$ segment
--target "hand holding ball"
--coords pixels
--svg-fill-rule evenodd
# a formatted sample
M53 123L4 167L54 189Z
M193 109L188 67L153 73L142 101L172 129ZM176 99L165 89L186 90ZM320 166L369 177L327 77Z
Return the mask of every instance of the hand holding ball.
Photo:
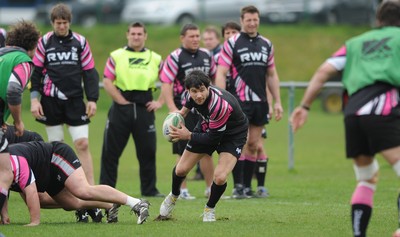
M170 127L171 125L175 127L181 128L180 124L182 123L183 125L185 122L183 117L180 113L176 112L175 112L168 114L163 123L163 128L162 126L163 132L163 136L170 142L176 142L171 140L173 139L169 136L170 132Z

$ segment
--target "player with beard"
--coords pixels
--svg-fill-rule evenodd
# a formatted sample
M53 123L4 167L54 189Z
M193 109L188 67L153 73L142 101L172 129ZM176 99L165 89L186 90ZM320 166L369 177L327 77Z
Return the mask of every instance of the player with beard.
M274 49L272 42L258 33L258 29L260 21L260 14L257 8L253 6L246 6L241 9L241 32L225 41L218 60L218 67L216 81L216 86L222 88L226 88L226 82L229 71L234 82L235 93L233 93L239 101L243 109L249 120L249 135L241 157L235 168L234 172L241 172L243 169L243 184L239 179L240 175L235 174L235 187L233 196L243 197L244 196L253 196L253 192L251 189L251 182L256 164L258 147L260 143L263 126L269 122L269 108L267 86L271 93L274 101L274 110L275 120L279 121L282 117L283 111L280 96L279 79L274 60Z

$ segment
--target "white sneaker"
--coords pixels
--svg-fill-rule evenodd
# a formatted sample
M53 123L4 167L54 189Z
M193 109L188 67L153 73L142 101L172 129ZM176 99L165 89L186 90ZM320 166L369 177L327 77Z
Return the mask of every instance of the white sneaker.
M186 190L182 190L180 195L179 196L180 199L187 200L193 200L197 198L193 196Z
M178 196L175 196L171 193L169 193L162 203L160 207L160 216L167 217L169 217L171 214L175 206L175 204L178 198Z
M206 206L204 209L203 216L202 214L203 218L203 222L214 222L216 221L215 214L215 208L210 208Z

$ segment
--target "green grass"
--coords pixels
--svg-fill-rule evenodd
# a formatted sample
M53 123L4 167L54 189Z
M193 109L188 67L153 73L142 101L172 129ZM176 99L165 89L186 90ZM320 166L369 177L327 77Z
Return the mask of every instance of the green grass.
M100 224L75 224L73 212L66 212L62 210L42 210L42 225L32 228L23 227L29 220L27 208L17 193L12 193L9 205L9 209L12 225L0 226L0 231L9 237L18 236L113 236L277 236L281 237L292 236L351 236L349 200L355 184L351 161L345 159L342 115L329 115L321 111L318 101L312 108L308 123L295 136L295 166L293 170L288 170L288 112L287 89L282 89L283 105L286 113L284 119L278 123L274 121L267 127L269 138L265 142L270 159L266 183L272 196L267 199L233 200L221 200L217 207L217 217L219 221L215 223L202 223L200 216L207 199L202 198L205 186L203 182L188 181L188 186L192 194L199 198L193 201L179 201L174 214L175 220L168 222L154 222L162 199L151 198L151 219L141 227L135 224L136 218L130 215L128 207L122 207L119 216L120 222L114 225ZM275 44L277 67L282 81L296 80L301 81L308 80L317 67L349 37L361 33L366 28L343 26L328 27L311 25L273 26L266 25L259 30ZM375 206L369 230L369 236L389 236L396 227L397 209L395 205L397 195L396 176L390 167L379 158L381 165L381 178L375 198ZM96 62L97 68L101 76L108 53L127 42L124 35L126 25L100 26L92 29L72 28L88 37ZM171 153L171 144L165 141L161 134L161 122L168 112L165 107L157 113L158 138L157 145L157 186L162 193L169 193L171 185L171 171L176 159ZM130 141L121 158L117 188L135 197L140 196L138 168L133 142ZM98 181L103 131L111 98L101 91L97 114L92 120L90 127L90 146L93 155L96 181ZM148 26L149 38L147 46L160 53L164 57L175 48L179 46L179 27L168 28ZM26 93L23 106L25 127L45 135L44 127L33 120L29 112L29 98ZM299 103L303 90L297 89L295 105ZM228 182L227 195L232 191L232 178ZM71 144L68 132L65 140ZM42 27L42 32L49 30Z
M2 226L0 230L7 236L104 236L203 236L333 236L351 236L349 200L355 184L351 161L344 158L344 135L341 115L330 115L323 113L317 102L312 108L308 123L295 136L295 169L288 170L288 131L287 116L280 122L273 121L267 128L269 139L265 140L270 159L267 180L267 185L272 196L266 199L234 200L222 200L217 204L217 223L202 223L200 216L207 199L203 198L204 182L189 181L188 186L192 194L199 198L192 201L178 201L174 215L175 221L161 222L154 222L153 218L157 216L162 199L150 197L151 207L151 219L142 226L135 225L136 218L129 214L129 208L122 206L119 217L120 222L114 225L103 224L75 224L73 212L66 212L62 210L42 210L42 224L33 228L23 227L29 220L27 208L17 193L12 193L9 205L9 209L12 225ZM388 236L396 228L397 210L396 206L397 186L393 186L396 178L391 168L379 158L381 165L381 178L375 198L375 206L369 230L369 236ZM174 165L175 158L171 153L171 145L161 137L161 122L167 113L165 108L157 112L158 141L157 156L157 185L162 193L169 193L171 184L171 170ZM139 198L138 166L132 141L130 141L120 161L117 189ZM107 113L107 109L100 109L90 125L90 143L94 160L95 176L98 181L100 155L102 143L102 135ZM37 131L45 135L43 126L33 121L29 113L29 106L25 98L24 107L24 117L26 127ZM110 99L102 92L99 107L107 107ZM228 182L227 195L232 191L232 178ZM283 90L284 108L288 108L285 90ZM303 90L298 90L297 99Z

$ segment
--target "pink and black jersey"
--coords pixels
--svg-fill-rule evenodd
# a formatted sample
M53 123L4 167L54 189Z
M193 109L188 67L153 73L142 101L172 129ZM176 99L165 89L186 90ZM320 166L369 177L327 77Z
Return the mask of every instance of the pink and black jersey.
M57 194L63 187L65 181L75 170L81 166L79 159L73 151L67 144L60 142L47 143L42 141L33 141L31 142L26 142L13 144L9 145L10 157L14 174L14 182L11 188L14 191L20 192L31 182L36 181L36 184L38 192L47 192L51 195ZM32 181L33 176L36 180Z
M275 66L274 61L274 50L271 41L258 34L256 37L251 37L247 34L243 32L237 34L225 41L223 48L220 53L217 65L229 68L235 88L235 95L240 101L263 102L267 102L266 89L266 85L267 69Z
M32 80L32 87L31 91L41 91L43 95L64 100L75 97L83 97L82 78L84 83L87 99L93 101L97 101L99 86L98 87L99 80L94 61L88 41L81 35L74 32L70 31L68 36L62 37L56 36L54 32L49 32L39 39L38 45L33 60L36 68Z
M182 104L182 94L185 90L184 84L184 80L187 74L194 70L201 70L212 79L216 78L215 77L216 71L216 66L212 56L208 50L201 48L193 53L182 47L172 52L167 58L164 64L161 72L160 77L162 83L173 83L173 89L174 101L178 108L180 108Z
M247 118L243 112L239 103L235 97L225 90L210 86L209 89L209 95L205 102L201 105L196 104L190 97L189 93L185 93L186 98L184 106L190 110L194 108L202 118L201 125L202 129L202 133L193 132L191 140L198 143L214 145L219 143L219 142L223 136L232 136L248 130L248 122Z
M22 94L25 88L29 81L32 72L33 64L27 54L26 50L19 47L13 46L8 46L0 49L0 71L0 124L3 124L8 118L11 112L8 105L20 105L22 101ZM6 147L2 141L0 141L0 152L2 152Z
M38 192L45 192L50 179L50 158L52 154L52 146L50 143L38 142L25 142L23 143L18 143L9 145L10 158L13 171L14 175L13 184L11 187L11 190L19 192L23 192L21 191L32 182L36 181L36 184Z
M359 116L368 115L381 115L386 116L391 114L394 108L398 106L399 102L399 90L388 84L380 82L376 82L378 83L366 87L362 89L345 100L344 113L346 116L353 115ZM345 69L346 61L346 52L347 54L346 46L343 46L333 54L326 62L333 66L336 70L341 72Z
M21 156L14 155L10 155L11 167L12 167L13 175L13 182L10 188L10 190L16 191L17 192L21 192L28 186L34 182L35 182L35 177L25 157Z
M346 62L346 48L347 47L343 46L335 52L331 57L326 60L326 61L334 67L335 67L336 70L341 72L344 70Z

